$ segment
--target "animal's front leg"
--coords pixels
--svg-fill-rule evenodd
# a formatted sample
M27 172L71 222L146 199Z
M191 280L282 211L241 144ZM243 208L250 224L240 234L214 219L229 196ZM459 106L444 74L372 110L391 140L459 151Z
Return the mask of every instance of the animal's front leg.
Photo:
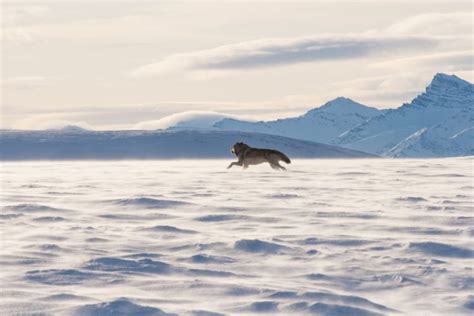
M234 162L230 163L228 167L226 168L229 169L233 166L235 165L239 166L243 165L238 161L236 162Z

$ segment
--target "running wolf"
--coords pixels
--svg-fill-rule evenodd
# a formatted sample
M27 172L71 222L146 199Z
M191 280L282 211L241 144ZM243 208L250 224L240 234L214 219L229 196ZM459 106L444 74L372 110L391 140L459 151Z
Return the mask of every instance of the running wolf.
M273 169L280 170L286 170L286 168L280 165L279 162L280 160L286 163L291 163L290 159L286 155L279 151L271 149L267 149L253 148L242 142L238 142L232 147L231 152L238 158L238 162L233 162L227 167L228 169L235 165L241 166L245 169L247 169L249 165L255 165L263 163L268 162Z

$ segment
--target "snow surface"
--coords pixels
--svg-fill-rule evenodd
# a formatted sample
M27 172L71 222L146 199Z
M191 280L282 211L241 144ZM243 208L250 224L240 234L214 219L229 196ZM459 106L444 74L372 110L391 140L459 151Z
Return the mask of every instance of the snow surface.
M451 158L423 160L366 159L338 160L294 160L287 172L275 172L267 166L226 170L227 163L222 160L146 161L4 162L1 169L1 270L2 298L0 306L3 315L49 314L102 315L202 315L241 314L394 315L472 315L474 308L474 275L473 158Z

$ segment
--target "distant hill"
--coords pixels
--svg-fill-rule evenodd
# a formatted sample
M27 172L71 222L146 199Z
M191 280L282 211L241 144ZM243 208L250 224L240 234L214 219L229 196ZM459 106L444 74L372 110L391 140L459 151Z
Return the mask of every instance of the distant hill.
M196 158L224 158L233 159L229 149L236 141L243 141L254 147L273 148L283 151L292 158L350 158L373 157L372 155L358 151L318 143L272 135L256 133L211 130L207 131L186 130L172 131L90 131L68 127L62 130L30 131L6 130L0 130L0 160L62 160L85 159L163 159Z

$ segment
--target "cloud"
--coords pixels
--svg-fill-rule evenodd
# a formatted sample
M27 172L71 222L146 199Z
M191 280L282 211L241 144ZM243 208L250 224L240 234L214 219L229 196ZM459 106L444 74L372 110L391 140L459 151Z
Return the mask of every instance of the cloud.
M412 72L401 72L391 71L390 74L384 75L365 77L361 77L329 83L314 94L293 95L287 99L297 104L322 104L330 100L340 96L345 96L363 104L379 108L394 108L400 106L403 102L408 102L416 96L424 91L425 87L429 84L435 73L428 69L427 70Z
M249 120L267 120L300 114L306 110L307 106L290 104L285 100L274 99L265 101L245 102L226 102L204 101L195 102L167 101L141 105L133 104L128 104L104 106L84 106L79 109L70 108L44 107L19 107L6 103L3 107L4 112L0 122L1 128L28 129L36 129L56 125L76 125L81 122L89 125L95 130L117 130L144 129L148 130L163 129L179 124L181 127L186 124L189 126L193 125L198 128L205 128L210 126L217 120L226 117ZM272 107L272 111L267 110Z
M391 34L416 34L420 35L424 34L428 34L440 36L446 35L451 36L460 36L472 35L473 21L473 13L457 12L450 13L430 13L413 16L391 26L386 31Z
M399 72L393 71L386 75L365 78L361 78L338 82L331 85L333 90L337 91L343 95L348 95L363 103L380 108L395 108L406 102L410 102L416 96L423 92L432 79L435 73L430 69L418 69L415 71L409 71Z
M156 63L140 66L132 71L132 75L137 77L168 73L179 69L196 71L205 70L237 70L261 68L307 62L313 62L331 60L347 59L370 56L383 56L394 53L425 49L434 47L436 43L433 39L427 37L407 36L376 36L364 34L362 35L349 35L335 36L331 35L290 39L266 39L221 46L216 48L189 53L171 55Z
M34 116L24 119L18 124L16 124L15 128L33 130L61 129L68 127L77 127L88 130L95 130L95 128L90 124L84 121L77 121L58 119L53 118L56 115L45 115L43 116ZM2 128L11 128L11 126L2 126Z
M392 69L402 69L400 68L408 69L412 68L423 69L430 69L437 68L437 72L467 71L473 69L474 53L470 50L465 51L454 51L441 53L422 55L391 60L372 65L375 67L380 67Z
M20 6L15 6L8 11L6 21L2 21L2 31L0 37L2 44L7 47L28 44L27 45L41 43L46 44L62 42L69 42L74 43L85 42L89 45L93 44L108 45L141 45L150 41L150 35L160 31L152 15L144 14L128 14L109 17L100 15L88 17L74 16L69 19L65 20L61 17L72 14L64 7L53 14L42 16L36 16L28 15L32 8ZM151 32L142 32L144 28Z
M2 26L10 26L25 23L31 23L43 20L50 16L51 12L51 8L41 5L33 5L29 4L25 5L7 5L2 6Z
M181 128L211 128L215 123L224 118L238 118L234 115L231 115L217 112L209 111L188 111L170 115L157 120L146 121L138 123L134 126L134 129L145 130L149 130L164 129L172 127Z
M33 89L46 86L51 83L49 78L42 76L16 76L18 77L13 77L2 80L2 84L4 87L18 89Z
M386 28L358 34L334 34L295 38L265 39L236 43L198 51L170 55L156 62L139 66L131 71L132 77L143 77L167 74L178 71L184 71L193 78L205 78L235 72L301 63L343 60L365 57L378 58L398 58L416 53L422 53L435 48L439 51L466 49L472 48L472 39L473 17L471 13L456 12L452 13L432 13L413 16Z

